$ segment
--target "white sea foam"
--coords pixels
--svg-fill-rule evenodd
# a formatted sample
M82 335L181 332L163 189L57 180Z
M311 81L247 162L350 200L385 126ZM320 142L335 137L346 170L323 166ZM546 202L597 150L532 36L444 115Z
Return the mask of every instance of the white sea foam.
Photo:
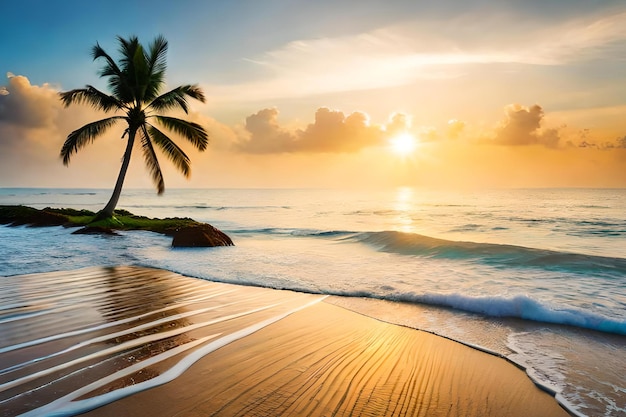
M221 322L248 315L274 307L277 304L273 304L235 314L225 316L177 329L143 337L134 338L130 341L117 344L113 347L99 350L97 352L48 368L44 370L15 379L0 385L0 392L10 389L30 381L34 380L97 358L117 353L137 346L141 346L158 340L165 339ZM45 359L60 355L68 352L77 349L103 341L135 333L145 329L152 328L161 324L182 318L216 309L224 306L218 306L216 307L193 311L183 315L182 314L170 316L164 319L151 322L121 331L86 340L69 348L41 359Z
M394 295L395 299L403 301L416 302L449 307L469 312L482 314L494 317L511 317L540 322L573 326L615 334L626 335L626 321L613 319L588 311L572 308L557 308L540 302L525 295L518 295L510 298L504 297L470 297L460 294L431 294L416 295L412 294Z
M24 417L33 417L42 415L63 417L71 416L89 411L108 403L128 396L141 391L167 383L178 377L200 359L213 351L251 334L296 312L322 301L324 296L300 306L219 338L213 342L205 343L221 334L211 335L172 349L114 373L79 389L39 408L20 415ZM160 375L147 381L143 382L83 400L76 399L116 380L186 351L197 346L201 347L182 358L179 362Z

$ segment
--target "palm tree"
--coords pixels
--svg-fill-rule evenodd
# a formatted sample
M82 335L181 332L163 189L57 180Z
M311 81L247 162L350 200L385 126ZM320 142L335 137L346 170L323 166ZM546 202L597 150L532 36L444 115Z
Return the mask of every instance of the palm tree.
M164 83L168 42L161 36L156 37L147 50L139 42L138 38L133 36L128 39L117 37L121 57L117 63L97 43L92 50L93 60L104 59L104 65L99 72L99 76L108 78L108 85L112 94L107 94L90 85L83 88L60 93L61 99L65 107L75 103L79 104L84 103L104 112L117 112L113 116L87 124L69 134L60 152L64 165L68 165L73 154L103 134L118 122L125 121L127 126L122 135L122 139L126 138L127 142L119 174L111 198L107 204L98 214L96 219L111 217L119 199L130 160L136 137L139 136L144 159L159 195L164 192L164 180L155 149L155 144L187 178L190 174L190 160L183 150L162 131L162 126L189 141L193 146L202 151L206 149L208 142L208 135L204 128L198 124L177 118L154 113L174 109L181 109L188 114L187 98L191 98L204 102L205 98L201 89L196 85L184 85L160 95Z

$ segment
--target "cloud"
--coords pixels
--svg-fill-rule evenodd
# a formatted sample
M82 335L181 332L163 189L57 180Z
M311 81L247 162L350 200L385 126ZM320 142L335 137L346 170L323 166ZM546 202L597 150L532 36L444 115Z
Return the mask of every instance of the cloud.
M27 77L7 72L8 84L2 88L6 92L0 95L0 156L2 165L19 167L23 160L42 161L52 153L57 158L62 141L56 140L57 148L56 153L52 151L57 134L57 125L62 108L57 91L47 84L41 86L31 85Z
M347 116L342 112L322 107L315 112L315 121L304 129L288 130L280 126L278 122L278 110L274 108L263 109L246 118L245 129L249 136L240 140L237 146L238 150L248 153L295 153L300 152L323 153L346 153L357 152L364 148L381 144L383 139L383 131L380 126L370 125L368 116L361 112L353 112Z
M530 107L525 107L518 104L513 104L505 107L505 113L506 117L501 125L496 131L495 142L502 145L518 146L531 145L542 145L550 148L554 148L558 147L560 138L558 130L554 129L541 130L541 123L544 117L544 112L542 107L538 105L534 105Z
M452 119L448 121L447 126L447 137L454 139L458 138L464 130L466 125L465 122L454 119Z
M27 77L8 73L8 83L5 87L7 94L0 95L0 178L3 184L13 184L35 186L59 185L76 186L95 177L104 170L115 170L119 167L109 162L118 160L123 150L118 151L105 143L107 138L80 152L79 157L73 160L71 169L64 167L59 156L60 149L65 139L70 132L85 123L99 119L102 115L85 106L75 106L70 109L64 109L59 99L58 91L48 84L32 85ZM102 186L106 184L94 181L94 186Z
M544 66L558 66L580 61L597 62L622 56L626 53L626 11L612 10L575 16L564 15L559 19L527 19L515 14L482 11L478 12L461 12L442 18L419 18L354 34L332 37L302 38L285 43L260 54L242 59L246 67L240 72L247 75L239 84L206 86L215 101L248 102L270 99L302 97L340 92L369 90L409 85L423 80L459 78L466 74L471 66L497 64Z
M377 89L410 84L417 80L444 79L459 77L460 73L456 66L464 64L519 62L518 55L509 51L482 50L461 51L448 39L432 41L432 36L425 33L406 33L395 28L382 28L371 32L335 38L302 39L290 42L261 56L244 60L251 66L247 69L261 78L233 85L210 85L207 89L216 101L256 101L274 98L290 98L341 92ZM442 44L442 49L434 49L435 44Z
M402 113L394 113L390 118L389 122L386 124L385 129L388 135L391 136L405 132L410 128L412 123L409 115Z
M590 139L585 136L582 137L582 141L577 144L570 142L567 144L571 147L585 148L601 150L626 149L626 136L617 138L613 141L609 141L597 142Z
M251 153L272 153L291 152L294 147L294 143L296 139L294 134L281 128L278 122L278 110L274 108L267 108L247 117L246 120L245 128L250 134L250 138L241 145L241 150Z
M405 132L412 134L422 143L451 142L463 142L511 147L541 146L546 148L563 150L568 147L607 149L622 148L626 146L626 139L621 138L598 145L586 136L578 136L562 124L557 128L545 126L545 113L543 107L537 104L528 107L518 104L512 104L504 107L505 117L495 128L488 128L453 119L437 127L422 125L413 126L412 115L401 113L393 113L386 122L381 124L371 124L368 115L362 112L345 113L341 111L322 107L315 112L314 121L303 128L287 127L291 123L281 123L279 119L280 111L276 108L265 108L247 117L244 124L240 129L223 126L223 130L228 131L228 140L221 141L223 150L231 143L231 150L249 154L314 153L356 153L365 149L386 146L391 138Z
M23 76L18 76L8 73L8 86L3 86L0 90L0 122L30 128L36 128L45 126L51 123L57 112L61 107L56 91L46 84L40 87L36 86L32 86L27 78Z
M626 12L614 13L604 16L588 16L563 23L553 30L552 36L547 37L533 49L533 53L548 61L552 60L563 61L575 61L601 59L602 56L614 57L619 56L626 50Z
M315 114L315 122L311 124L303 131L298 131L300 149L315 152L355 152L364 148L380 144L382 136L380 127L370 125L368 116L361 112L354 112L346 117L342 112L320 107Z
M303 128L292 127L293 123L279 121L280 111L276 108L265 108L247 117L244 125L237 129L221 125L228 139L222 141L221 149L226 149L230 145L229 149L246 154L267 154L324 153L328 154L357 153L363 150L387 146L390 139L399 134L407 132L413 135L422 143L430 143L434 146L444 146L444 142L451 142L447 146L466 144L516 148L529 147L540 147L556 150L565 150L573 147L606 150L626 148L626 138L607 139L607 132L594 130L595 139L590 138L590 129L577 130L566 125L556 116L559 126L554 128L555 120L547 124L544 108L540 105L525 106L518 104L511 104L504 107L505 118L493 128L451 118L445 123L432 125L413 125L413 115L402 113L393 113L384 124L371 123L368 115L362 112L346 113L321 106L315 113L314 121ZM216 121L214 126L221 126Z

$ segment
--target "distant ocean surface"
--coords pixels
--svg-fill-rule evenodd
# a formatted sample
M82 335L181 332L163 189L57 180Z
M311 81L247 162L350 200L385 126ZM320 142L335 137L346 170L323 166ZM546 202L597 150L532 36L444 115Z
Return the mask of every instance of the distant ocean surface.
M117 207L150 217L189 217L214 225L231 236L236 247L203 249L172 249L171 238L148 232L125 232L116 237L75 235L63 227L30 228L0 226L0 276L6 276L94 266L135 265L162 268L208 280L343 296L338 302L368 315L432 332L506 357L524 368L535 382L554 393L564 406L579 416L626 416L626 189L526 189L465 192L444 192L405 188L386 191L293 190L253 189L168 190L159 198L153 190L125 190ZM67 207L97 211L107 202L111 190L0 188L0 204L22 204L38 208Z

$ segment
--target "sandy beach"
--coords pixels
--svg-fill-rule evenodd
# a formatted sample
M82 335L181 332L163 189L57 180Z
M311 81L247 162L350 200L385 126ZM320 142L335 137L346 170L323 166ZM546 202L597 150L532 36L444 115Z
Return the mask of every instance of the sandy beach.
M565 416L569 415L552 396L535 386L523 371L506 360L425 332L385 323L332 304L332 299L318 295L209 282L162 270L132 267L114 267L7 277L0 279L0 409L3 416L38 415L141 416L145 415L174 416L272 416L276 415L341 416Z

